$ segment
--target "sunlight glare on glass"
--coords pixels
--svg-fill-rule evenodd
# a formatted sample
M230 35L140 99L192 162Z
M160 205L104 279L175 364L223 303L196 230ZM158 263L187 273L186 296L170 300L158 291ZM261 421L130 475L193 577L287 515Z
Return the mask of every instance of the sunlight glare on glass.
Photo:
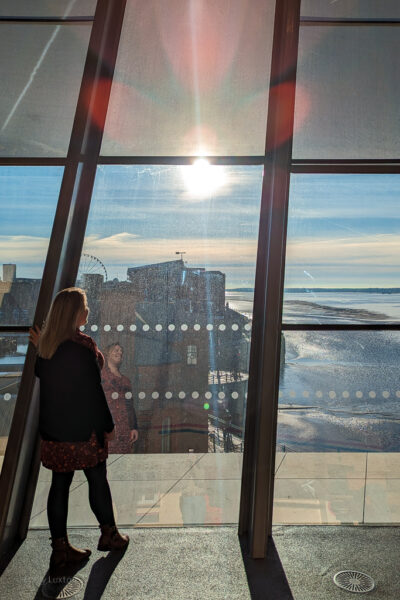
M181 167L183 179L186 187L191 196L197 198L201 198L206 197L214 193L226 183L226 174L225 167L221 166L210 165L209 161L203 157L195 160L192 165Z

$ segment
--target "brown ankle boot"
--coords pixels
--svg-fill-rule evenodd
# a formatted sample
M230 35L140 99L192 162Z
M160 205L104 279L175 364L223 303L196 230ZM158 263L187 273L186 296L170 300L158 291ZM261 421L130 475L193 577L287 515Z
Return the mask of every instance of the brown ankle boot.
M99 550L106 551L116 549L124 549L129 543L129 535L121 535L117 529L116 525L100 525L101 533L97 548Z
M51 545L53 549L50 559L50 570L52 571L78 562L87 558L91 553L91 549L81 549L71 545L67 535L60 538L55 538L49 537L52 541Z

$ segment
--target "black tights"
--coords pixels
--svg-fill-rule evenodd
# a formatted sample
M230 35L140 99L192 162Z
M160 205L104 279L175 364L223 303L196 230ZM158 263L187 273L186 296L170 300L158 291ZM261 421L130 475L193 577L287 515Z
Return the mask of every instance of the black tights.
M58 472L52 471L52 481L48 496L47 507L47 511L49 526L52 537L56 538L65 536L67 533L67 522L69 489L74 475L74 471L66 472ZM108 524L115 525L110 487L107 479L106 462L105 460L93 467L84 469L88 481L89 491L89 503L100 525Z

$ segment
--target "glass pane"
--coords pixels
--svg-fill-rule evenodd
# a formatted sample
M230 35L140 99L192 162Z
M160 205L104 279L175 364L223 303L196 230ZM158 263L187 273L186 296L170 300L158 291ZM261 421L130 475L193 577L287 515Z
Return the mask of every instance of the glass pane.
M400 18L400 6L398 0L345 0L330 2L323 0L301 0L301 16L306 17L337 18L358 18L381 19L389 19Z
M265 135L275 1L249 2L245 0L188 2L155 0L151 2L128 0L102 147L102 155L262 155L265 150Z
M109 443L110 455L124 454L125 465L115 462L115 479L124 479L121 493L130 498L123 521L145 524L233 523L238 519L240 484L251 328L251 318L262 178L262 167L219 167L202 163L192 166L100 166L98 170L77 284L87 289L91 313L85 331L95 339L106 356L107 367L102 372L107 399L116 424L117 443ZM134 444L129 444L129 412L136 411L139 438ZM188 479L182 476L196 463ZM177 485L164 496L174 480ZM170 454L161 461L156 455Z
M400 446L398 357L400 349L400 332L378 331L360 331L334 332L284 332L277 434L277 453L273 519L275 524L333 525L350 524L398 524L397 495L392 486L396 471Z
M0 171L0 266L0 325L32 325L49 239L53 222L63 171L63 167L9 167L1 166Z
M371 26L321 27L301 27L300 34L293 149L293 157L297 159L339 159L400 158L400 122L398 118L398 100L400 93L400 79L393 74L398 72L398 57L400 53L400 38L398 26Z
M0 333L0 473L6 448L17 396L19 385L28 344L28 335L15 333Z
M287 322L317 323L336 322L398 322L400 318L400 285L399 244L400 224L398 201L400 190L400 176L395 174L339 174L291 175L283 320Z
M400 349L400 331L301 331L293 332L285 331L284 336L278 422L278 448L285 451L349 451L375 451L400 452L400 438L399 411L400 387L398 373L398 357Z
M68 0L19 0L16 2L13 0L2 0L0 7L0 17L65 17L90 16L94 15L96 4L96 0L79 0L79 2Z
M4 24L0 25L0 51L2 58L0 69L0 79L7 82L7 86L2 86L0 90L0 156L66 156L78 97L91 28L91 24L68 25L40 24Z

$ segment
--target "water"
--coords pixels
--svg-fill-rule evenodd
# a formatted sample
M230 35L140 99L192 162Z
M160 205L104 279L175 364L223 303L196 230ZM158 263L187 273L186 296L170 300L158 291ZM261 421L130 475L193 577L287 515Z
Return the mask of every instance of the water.
M284 367L281 371L278 426L278 445L290 450L315 451L329 450L354 451L400 451L400 384L399 373L400 351L400 332L392 331L288 331L284 333L285 345L285 356ZM285 295L284 312L284 323L379 323L400 321L400 294L393 294L358 292L320 292L313 294L307 293L290 293ZM227 292L227 299L231 308L252 315L253 294L249 292Z

